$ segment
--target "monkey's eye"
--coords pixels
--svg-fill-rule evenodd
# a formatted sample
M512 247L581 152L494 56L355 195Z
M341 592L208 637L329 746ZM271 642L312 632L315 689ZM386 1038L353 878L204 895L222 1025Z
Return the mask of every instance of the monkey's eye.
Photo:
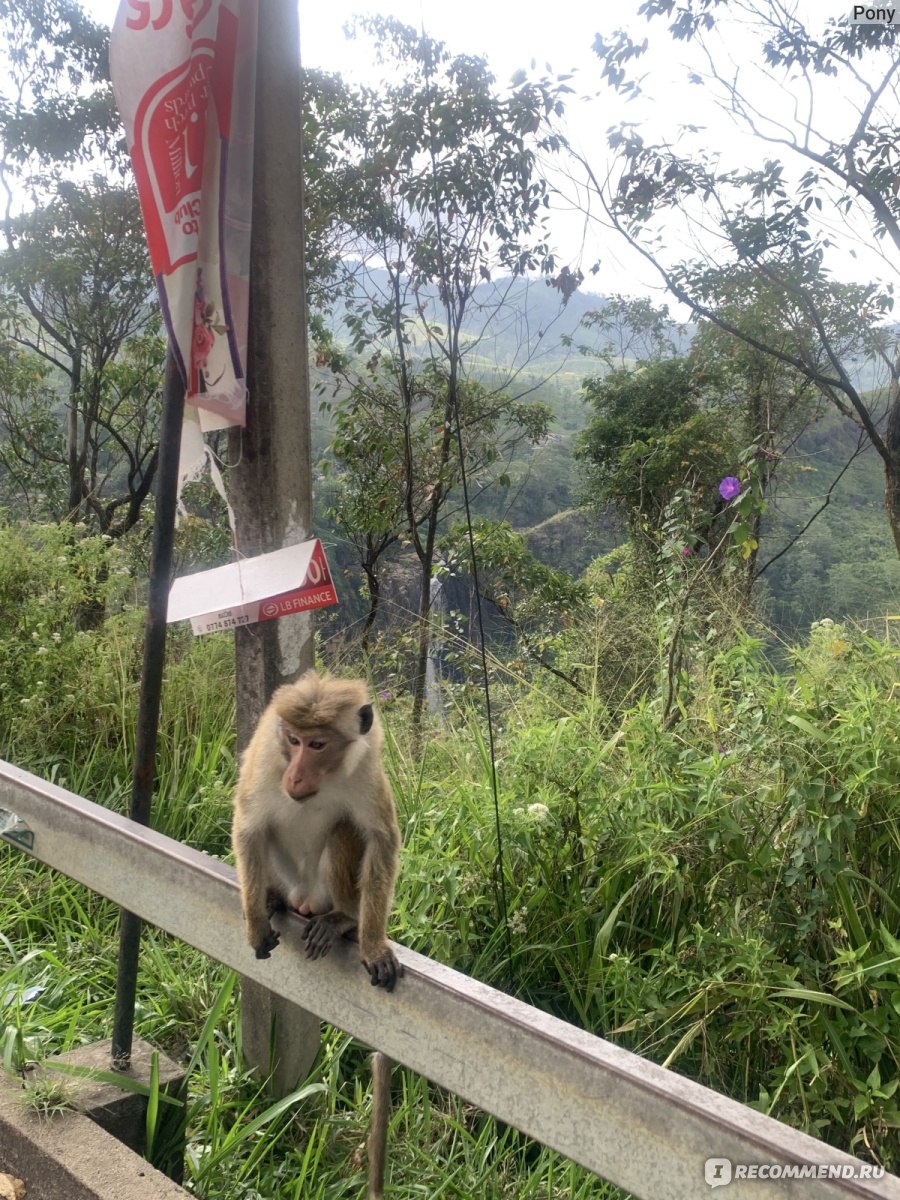
M308 744L309 749L316 751L320 751L324 749L326 745L326 742L320 739L311 739Z
M291 746L298 746L302 744L302 740L298 737L292 733L286 731L286 738L288 742Z

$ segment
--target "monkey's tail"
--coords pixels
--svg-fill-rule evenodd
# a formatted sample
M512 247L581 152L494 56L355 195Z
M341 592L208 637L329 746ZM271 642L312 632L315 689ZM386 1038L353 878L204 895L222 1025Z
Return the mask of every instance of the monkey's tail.
M387 1137L390 1114L392 1060L381 1052L375 1051L371 1058L373 1102L367 1148L369 1165L368 1200L383 1200Z

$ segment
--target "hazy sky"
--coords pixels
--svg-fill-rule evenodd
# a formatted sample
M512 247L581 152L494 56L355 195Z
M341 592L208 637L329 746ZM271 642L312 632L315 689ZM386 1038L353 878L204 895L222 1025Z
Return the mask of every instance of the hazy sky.
M615 4L582 0L515 0L454 0L453 5L427 0L331 0L300 4L301 50L304 65L337 71L357 80L372 79L376 70L369 45L346 40L342 26L357 13L388 13L446 42L451 51L484 55L501 82L518 69L548 64L555 73L577 69L574 85L587 99L570 98L566 127L571 140L599 165L604 159L606 129L622 120L649 122L650 136L671 137L677 124L693 122L708 131L707 145L721 147L731 166L750 165L761 160L760 143L738 132L728 118L714 107L707 89L685 84L685 63L702 69L695 46L672 42L659 19L650 25L636 14L641 0L619 0ZM588 233L588 245L581 249L584 219L559 218L557 239L563 258L587 267L599 256L604 269L590 284L603 292L655 289L659 284L651 269L630 258L624 247L595 229ZM594 34L623 26L640 36L650 35L652 53L644 62L646 98L629 106L601 84L597 58L590 52ZM797 0L796 11L814 30L820 30L828 18L849 13L851 7L842 0ZM839 272L846 277L863 278L876 271L878 265L866 262L864 250L863 261L844 258ZM111 24L118 7L118 0L82 0L97 18ZM745 74L754 64L735 63Z
M300 1L301 38L305 65L340 70L355 56L343 38L342 27L356 13L389 13L449 43L451 49L484 54L502 77L532 60L548 61L558 70L589 62L591 41L596 30L632 25L636 29L649 27L637 14L641 0L602 1L591 3L586 0L540 0L456 0L451 4L429 0L330 0L314 3ZM796 0L797 13L819 26L829 17L848 13L851 6L841 0ZM83 0L84 6L110 25L118 7L118 0ZM366 55L359 55L355 63L366 65Z

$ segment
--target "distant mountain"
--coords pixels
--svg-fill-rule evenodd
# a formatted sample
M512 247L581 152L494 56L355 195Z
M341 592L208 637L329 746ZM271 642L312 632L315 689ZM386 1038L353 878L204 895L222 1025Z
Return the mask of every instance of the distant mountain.
M604 295L579 289L566 298L545 278L506 278L478 284L469 303L462 331L469 370L477 375L490 377L493 371L505 377L526 370L529 375L551 375L567 368L582 376L592 371L591 360L578 352L578 344L596 341L595 336L581 326L586 314L602 310L609 301ZM356 287L356 300L388 295L388 275L384 270L368 269L359 271ZM420 290L419 298L425 306L429 323L443 328L443 313L435 288ZM332 327L339 340L349 337L347 318L350 305L342 301L336 305L331 318ZM427 340L423 329L420 341L422 351L426 349ZM410 295L408 309L415 312L415 303ZM570 338L574 344L571 348L565 344Z

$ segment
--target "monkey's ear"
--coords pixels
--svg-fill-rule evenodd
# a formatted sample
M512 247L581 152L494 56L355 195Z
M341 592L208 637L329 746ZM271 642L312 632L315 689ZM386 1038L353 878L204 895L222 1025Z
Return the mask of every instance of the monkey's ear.
M372 704L365 704L359 709L360 729L361 734L367 734L372 727L374 719Z

